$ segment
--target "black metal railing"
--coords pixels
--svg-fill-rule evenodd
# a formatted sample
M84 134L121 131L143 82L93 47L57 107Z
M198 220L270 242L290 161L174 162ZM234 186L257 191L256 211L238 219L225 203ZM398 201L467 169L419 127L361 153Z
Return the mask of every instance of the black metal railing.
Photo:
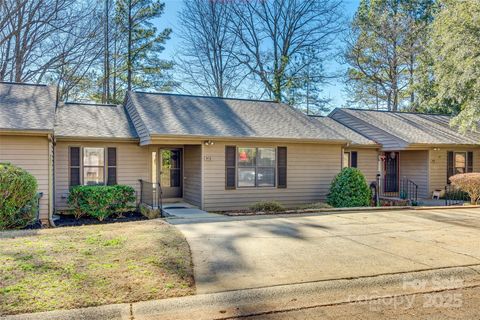
M160 209L160 214L163 218L163 201L162 197L163 193L160 183L154 183L140 179L140 203L150 206L153 209Z
M418 204L418 185L414 182L408 178L404 178L401 182L400 194L400 198L405 200L409 200L413 206Z
M466 202L470 201L468 194L452 185L446 185L445 188L444 199L445 197L445 206L462 205Z
M408 200L413 205L418 205L418 185L411 180L405 177L400 181L399 185L395 189L390 186L381 185L380 189L379 196L383 198L399 198L403 200Z

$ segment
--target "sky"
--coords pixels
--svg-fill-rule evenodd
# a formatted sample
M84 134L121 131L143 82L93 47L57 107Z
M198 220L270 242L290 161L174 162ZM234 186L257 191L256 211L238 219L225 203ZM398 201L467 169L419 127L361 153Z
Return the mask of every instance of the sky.
M165 13L153 23L160 30L171 27L172 31L171 39L167 41L162 57L165 59L172 59L174 56L179 43L178 31L179 27L178 15L183 5L183 0L162 0L165 4ZM331 99L330 108L346 106L346 94L344 91L344 84L342 79L333 80L332 82L324 87L324 94L326 97ZM350 19L356 11L360 0L344 0L345 14ZM328 71L336 71L343 72L346 70L346 66L342 65L335 61L328 61L325 66ZM340 41L337 46L341 46Z

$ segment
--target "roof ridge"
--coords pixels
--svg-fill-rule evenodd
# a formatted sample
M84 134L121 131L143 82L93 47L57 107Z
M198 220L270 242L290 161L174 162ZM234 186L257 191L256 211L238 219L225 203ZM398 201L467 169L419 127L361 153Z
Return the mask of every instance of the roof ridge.
M108 104L89 102L71 102L65 101L67 102L64 102L60 105L79 105L94 106L98 106L113 107L117 107L121 105L117 104Z
M5 84L16 85L31 86L35 86L48 87L48 85L46 84L42 84L28 83L16 82L4 81L0 81L0 84Z
M372 109L354 108L334 108L337 109L342 109L358 111L367 111L383 113L402 114L424 115L435 116L445 116L452 117L452 115L446 114L440 114L423 112L403 111L399 111L379 110Z
M163 92L158 92L136 91L131 91L134 93L148 94L159 95L179 96L181 97L202 98L213 99L228 100L249 101L256 102L275 103L282 104L279 102L277 102L273 100L267 100L253 99L243 98L221 97L212 96L194 95L177 93Z

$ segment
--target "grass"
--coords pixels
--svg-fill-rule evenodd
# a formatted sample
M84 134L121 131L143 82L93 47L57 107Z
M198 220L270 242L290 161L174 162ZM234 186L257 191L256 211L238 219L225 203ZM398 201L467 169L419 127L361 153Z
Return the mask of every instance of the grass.
M36 312L58 309L67 309L117 303L124 303L189 295L194 293L193 271L189 247L182 234L175 228L162 221L157 220L125 223L51 229L0 232L0 315Z

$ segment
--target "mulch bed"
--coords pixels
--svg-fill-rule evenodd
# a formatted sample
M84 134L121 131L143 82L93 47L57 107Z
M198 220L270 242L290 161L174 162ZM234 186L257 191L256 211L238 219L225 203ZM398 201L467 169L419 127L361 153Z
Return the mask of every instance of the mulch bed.
M127 212L123 213L121 217L114 216L106 218L102 222L97 219L89 217L83 217L79 219L75 219L74 215L59 215L60 219L55 220L55 224L57 227L74 226L90 225L99 224L104 224L126 222L145 220L148 219L139 212L131 211L133 212Z

